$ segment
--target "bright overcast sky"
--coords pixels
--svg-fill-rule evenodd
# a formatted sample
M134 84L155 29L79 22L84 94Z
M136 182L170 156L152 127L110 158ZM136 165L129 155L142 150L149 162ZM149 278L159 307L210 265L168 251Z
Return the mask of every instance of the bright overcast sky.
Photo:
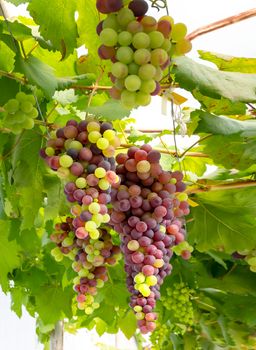
M190 32L201 26L255 7L256 0L195 0L191 1L185 0L169 0L168 2L171 16L173 16L176 22L180 21L186 23ZM256 46L254 41L256 30L256 17L247 20L208 34L200 37L193 41L193 50L189 55L195 58L199 49L212 51L229 55L248 57L256 57ZM34 320L25 313L20 321L14 313L10 312L10 301L5 295L0 293L0 349L11 350L36 350L43 349L37 343ZM155 98L153 103L148 108L140 109L133 113L138 121L138 127L159 128L159 124L163 128L170 126L170 118L161 115L161 111L160 98ZM99 349L99 347L94 347L92 343L105 342L114 346L115 342L114 336L108 336L100 339L95 336L86 336L84 331L80 331L76 337L67 335L65 339L64 350L83 350L87 349L92 350ZM129 349L130 350L136 349L132 343L126 343L120 339L119 348L121 350ZM24 6L19 7L19 12L16 11L13 6L8 4L9 15L14 15L22 11ZM156 10L151 10L151 14L159 17L165 13L157 14Z

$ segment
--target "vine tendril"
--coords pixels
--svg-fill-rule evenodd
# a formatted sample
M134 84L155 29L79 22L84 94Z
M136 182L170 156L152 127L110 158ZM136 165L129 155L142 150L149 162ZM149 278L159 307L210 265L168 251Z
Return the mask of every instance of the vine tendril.
M150 0L151 4L152 4L151 6L152 8L156 8L159 12L160 10L161 9L166 9L167 13L167 15L169 15L168 10L167 0Z

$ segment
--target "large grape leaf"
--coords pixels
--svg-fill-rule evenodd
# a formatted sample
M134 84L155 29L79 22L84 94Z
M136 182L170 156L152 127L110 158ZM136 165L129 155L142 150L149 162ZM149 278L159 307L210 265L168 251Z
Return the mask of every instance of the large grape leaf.
M29 56L27 59L23 59L20 55L16 59L16 70L23 73L31 84L34 84L40 87L48 98L51 98L57 88L57 81L55 76L53 73L53 68L39 60L39 59L33 56Z
M3 42L0 42L0 53L1 51L0 60L0 70L2 70L8 72L12 71L14 67L15 59L14 60L15 55L13 51Z
M72 288L65 288L63 291L60 286L56 282L56 285L44 285L38 292L36 296L36 309L40 317L44 324L55 324L59 320L60 320L66 316L69 317L72 315L71 310L73 292Z
M235 133L230 135L214 135L200 143L204 146L203 152L207 154L216 164L222 165L228 169L234 169L245 170L254 165L256 160L256 142L255 138L249 139L244 138Z
M50 40L54 47L60 51L62 55L62 58L64 58L73 52L76 47L77 29L75 19L76 3L78 2L75 0L51 0L51 3L47 0L34 0L29 4L28 9L31 15L35 21L40 27L40 33L46 40Z
M256 204L255 200L256 192L256 187L249 188L216 191L206 193L196 194L195 201L200 205L192 209L193 220L188 225L189 241L196 245L197 249L202 252L213 249L223 251L230 253L239 250L256 248L256 221L255 217L256 213Z
M16 268L20 267L21 262L19 254L20 248L14 240L10 241L8 239L10 227L10 222L6 220L0 220L0 253L1 251L0 258L0 283L3 291L6 291L8 287L8 281L7 274L11 272Z
M256 102L256 74L251 74L228 72L219 71L196 62L188 57L184 56L173 59L173 67L172 72L175 73L175 81L179 83L180 87L190 91L197 89L204 95L217 99L223 97L235 102Z
M216 99L206 96L202 95L199 91L195 90L197 91L193 91L193 96L201 103L201 107L205 110L211 113L213 113L219 115L244 115L246 112L246 107L245 103L237 102L232 102L229 100L225 98L221 97L220 99Z
M216 116L216 115L201 111L202 110L198 110L193 113L200 117L200 121L198 122L198 126L196 130L197 133L210 133L216 135L226 135L239 134L244 137L256 137L256 120L249 120L241 121L223 116Z
M210 52L199 50L198 52L201 58L205 60L209 61L217 65L218 68L223 71L239 72L246 73L256 73L256 58L246 58L236 57Z
M16 81L12 79L8 79L7 77L4 77L0 78L0 92L1 90L0 97L0 104L1 106L5 104L9 99L13 98L19 90L19 83Z
M86 108L86 111L98 117L111 121L118 119L122 119L129 116L130 114L130 110L122 106L123 105L119 102L121 101L112 100L112 99L100 106L93 106Z
M21 4L30 2L30 0L5 0L8 2L13 4L17 6Z

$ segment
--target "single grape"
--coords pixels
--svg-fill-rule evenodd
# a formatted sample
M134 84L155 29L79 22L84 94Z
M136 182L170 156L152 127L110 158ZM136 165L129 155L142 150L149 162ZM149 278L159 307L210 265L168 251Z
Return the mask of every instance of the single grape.
M148 9L148 5L146 1L142 0L134 0L129 3L129 9L131 9L136 17L140 17L145 15L147 13Z
M131 109L135 107L136 103L136 94L137 93L126 90L124 90L121 94L121 100L123 105L129 109Z
M154 49L151 53L151 63L155 66L160 66L164 64L167 60L168 59L168 55L166 51L160 48L156 49Z
M128 91L133 91L131 92L139 90L140 86L141 86L141 82L140 78L136 75L129 75L125 80L125 86Z
M140 91L136 93L136 105L145 106L149 105L151 101L151 96L148 94L142 91Z
M132 43L132 39L133 37L131 33L127 31L123 31L118 34L118 43L122 46L128 46Z
M108 15L104 20L102 25L103 29L110 28L117 32L119 29L119 25L117 21L117 17L116 14L112 13Z
M150 43L150 37L146 33L140 32L141 33L136 33L133 37L132 43L134 47L134 48L139 49L145 48L149 47Z
M138 73L139 77L144 80L148 80L153 79L156 73L156 68L151 64L145 64L140 67Z
M171 33L171 37L172 41L176 41L177 42L181 40L186 36L187 32L187 28L185 24L181 23L177 23L173 25Z
M117 60L121 62L121 63L128 64L132 62L133 60L133 51L130 47L126 46L119 47L116 53L116 56Z
M125 78L128 74L128 68L126 64L119 62L117 62L112 65L111 72L115 77L120 79Z
M132 34L137 34L135 33L143 32L143 27L141 23L135 20L133 21L131 21L128 25L126 29L126 30Z
M100 39L102 44L108 47L111 47L116 45L117 43L118 36L116 31L110 28L106 28L105 30L104 28L100 34Z
M150 16L144 16L141 21L141 23L143 26L145 32L147 33L157 30L157 22L155 18Z
M130 9L124 7L119 11L117 15L117 19L119 24L122 28L126 28L129 23L135 19L135 17L133 13Z
M10 99L4 106L4 108L7 112L11 114L16 113L19 109L20 104L18 100L16 99Z
M139 65L143 65L149 62L151 58L151 54L150 51L144 48L143 48L136 50L134 53L134 62Z

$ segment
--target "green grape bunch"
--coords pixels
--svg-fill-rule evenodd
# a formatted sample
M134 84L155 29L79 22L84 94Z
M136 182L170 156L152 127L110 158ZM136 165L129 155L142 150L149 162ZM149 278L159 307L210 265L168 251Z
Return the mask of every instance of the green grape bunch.
M161 297L162 302L164 307L168 310L172 311L172 314L176 324L183 324L189 327L193 326L194 314L193 310L192 297L194 290L190 289L185 283L181 282L182 283L174 283L172 288L167 288L167 295Z
M32 129L34 126L34 120L38 115L38 111L36 107L36 101L34 96L30 94L26 94L23 92L18 92L15 97L16 98L11 99L3 106L5 113L2 123L4 128L10 129L11 133L18 134L24 129Z

